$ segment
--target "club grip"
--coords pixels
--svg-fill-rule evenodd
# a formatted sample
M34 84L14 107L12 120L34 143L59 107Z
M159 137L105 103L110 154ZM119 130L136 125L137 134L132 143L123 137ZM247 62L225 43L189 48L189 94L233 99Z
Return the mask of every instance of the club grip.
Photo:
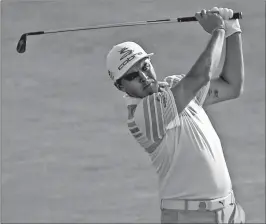
M186 22L197 21L196 17L192 16L194 17L187 17L177 18L177 21L180 22ZM229 19L242 19L242 12L237 12L235 13L234 13L232 18Z
M43 31L38 31L36 32L30 32L26 34L28 35L40 35L46 33Z

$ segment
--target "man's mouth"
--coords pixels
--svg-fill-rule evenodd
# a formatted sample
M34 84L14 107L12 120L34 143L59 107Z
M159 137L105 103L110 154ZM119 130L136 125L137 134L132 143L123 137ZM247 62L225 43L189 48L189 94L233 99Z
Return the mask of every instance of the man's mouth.
M144 89L148 88L154 81L152 80L148 82L143 88Z
M150 82L149 84L145 85L143 89L144 89L148 88L151 84Z

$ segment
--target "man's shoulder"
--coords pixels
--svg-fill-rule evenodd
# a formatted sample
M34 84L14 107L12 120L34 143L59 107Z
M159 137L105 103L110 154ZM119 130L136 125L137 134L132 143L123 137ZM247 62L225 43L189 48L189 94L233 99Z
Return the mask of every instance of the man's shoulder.
M167 90L163 90L162 92L154 93L138 100L139 101L135 104L127 105L128 113L128 120L132 120L132 119L139 123L145 122L146 119L152 119L154 113L158 114L158 110L161 110L161 106L160 105L162 100L165 101L163 92L165 92Z
M174 75L168 76L164 78L164 82L167 82L169 84L170 88L174 87L178 82L182 80L182 78L186 77L185 76L185 74L180 74L178 75Z

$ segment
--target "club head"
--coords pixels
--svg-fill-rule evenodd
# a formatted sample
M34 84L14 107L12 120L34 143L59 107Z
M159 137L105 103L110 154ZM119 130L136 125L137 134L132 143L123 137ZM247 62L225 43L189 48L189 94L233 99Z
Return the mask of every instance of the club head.
M17 45L17 49L16 47L18 53L24 53L26 50L26 44L27 38L27 34L23 34L20 39Z

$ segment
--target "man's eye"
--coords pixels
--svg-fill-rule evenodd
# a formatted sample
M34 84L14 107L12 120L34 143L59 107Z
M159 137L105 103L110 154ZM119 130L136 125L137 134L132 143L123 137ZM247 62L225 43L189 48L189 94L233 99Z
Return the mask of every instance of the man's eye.
M125 77L126 80L131 81L138 77L139 75L139 73L138 72L134 72L129 74Z

